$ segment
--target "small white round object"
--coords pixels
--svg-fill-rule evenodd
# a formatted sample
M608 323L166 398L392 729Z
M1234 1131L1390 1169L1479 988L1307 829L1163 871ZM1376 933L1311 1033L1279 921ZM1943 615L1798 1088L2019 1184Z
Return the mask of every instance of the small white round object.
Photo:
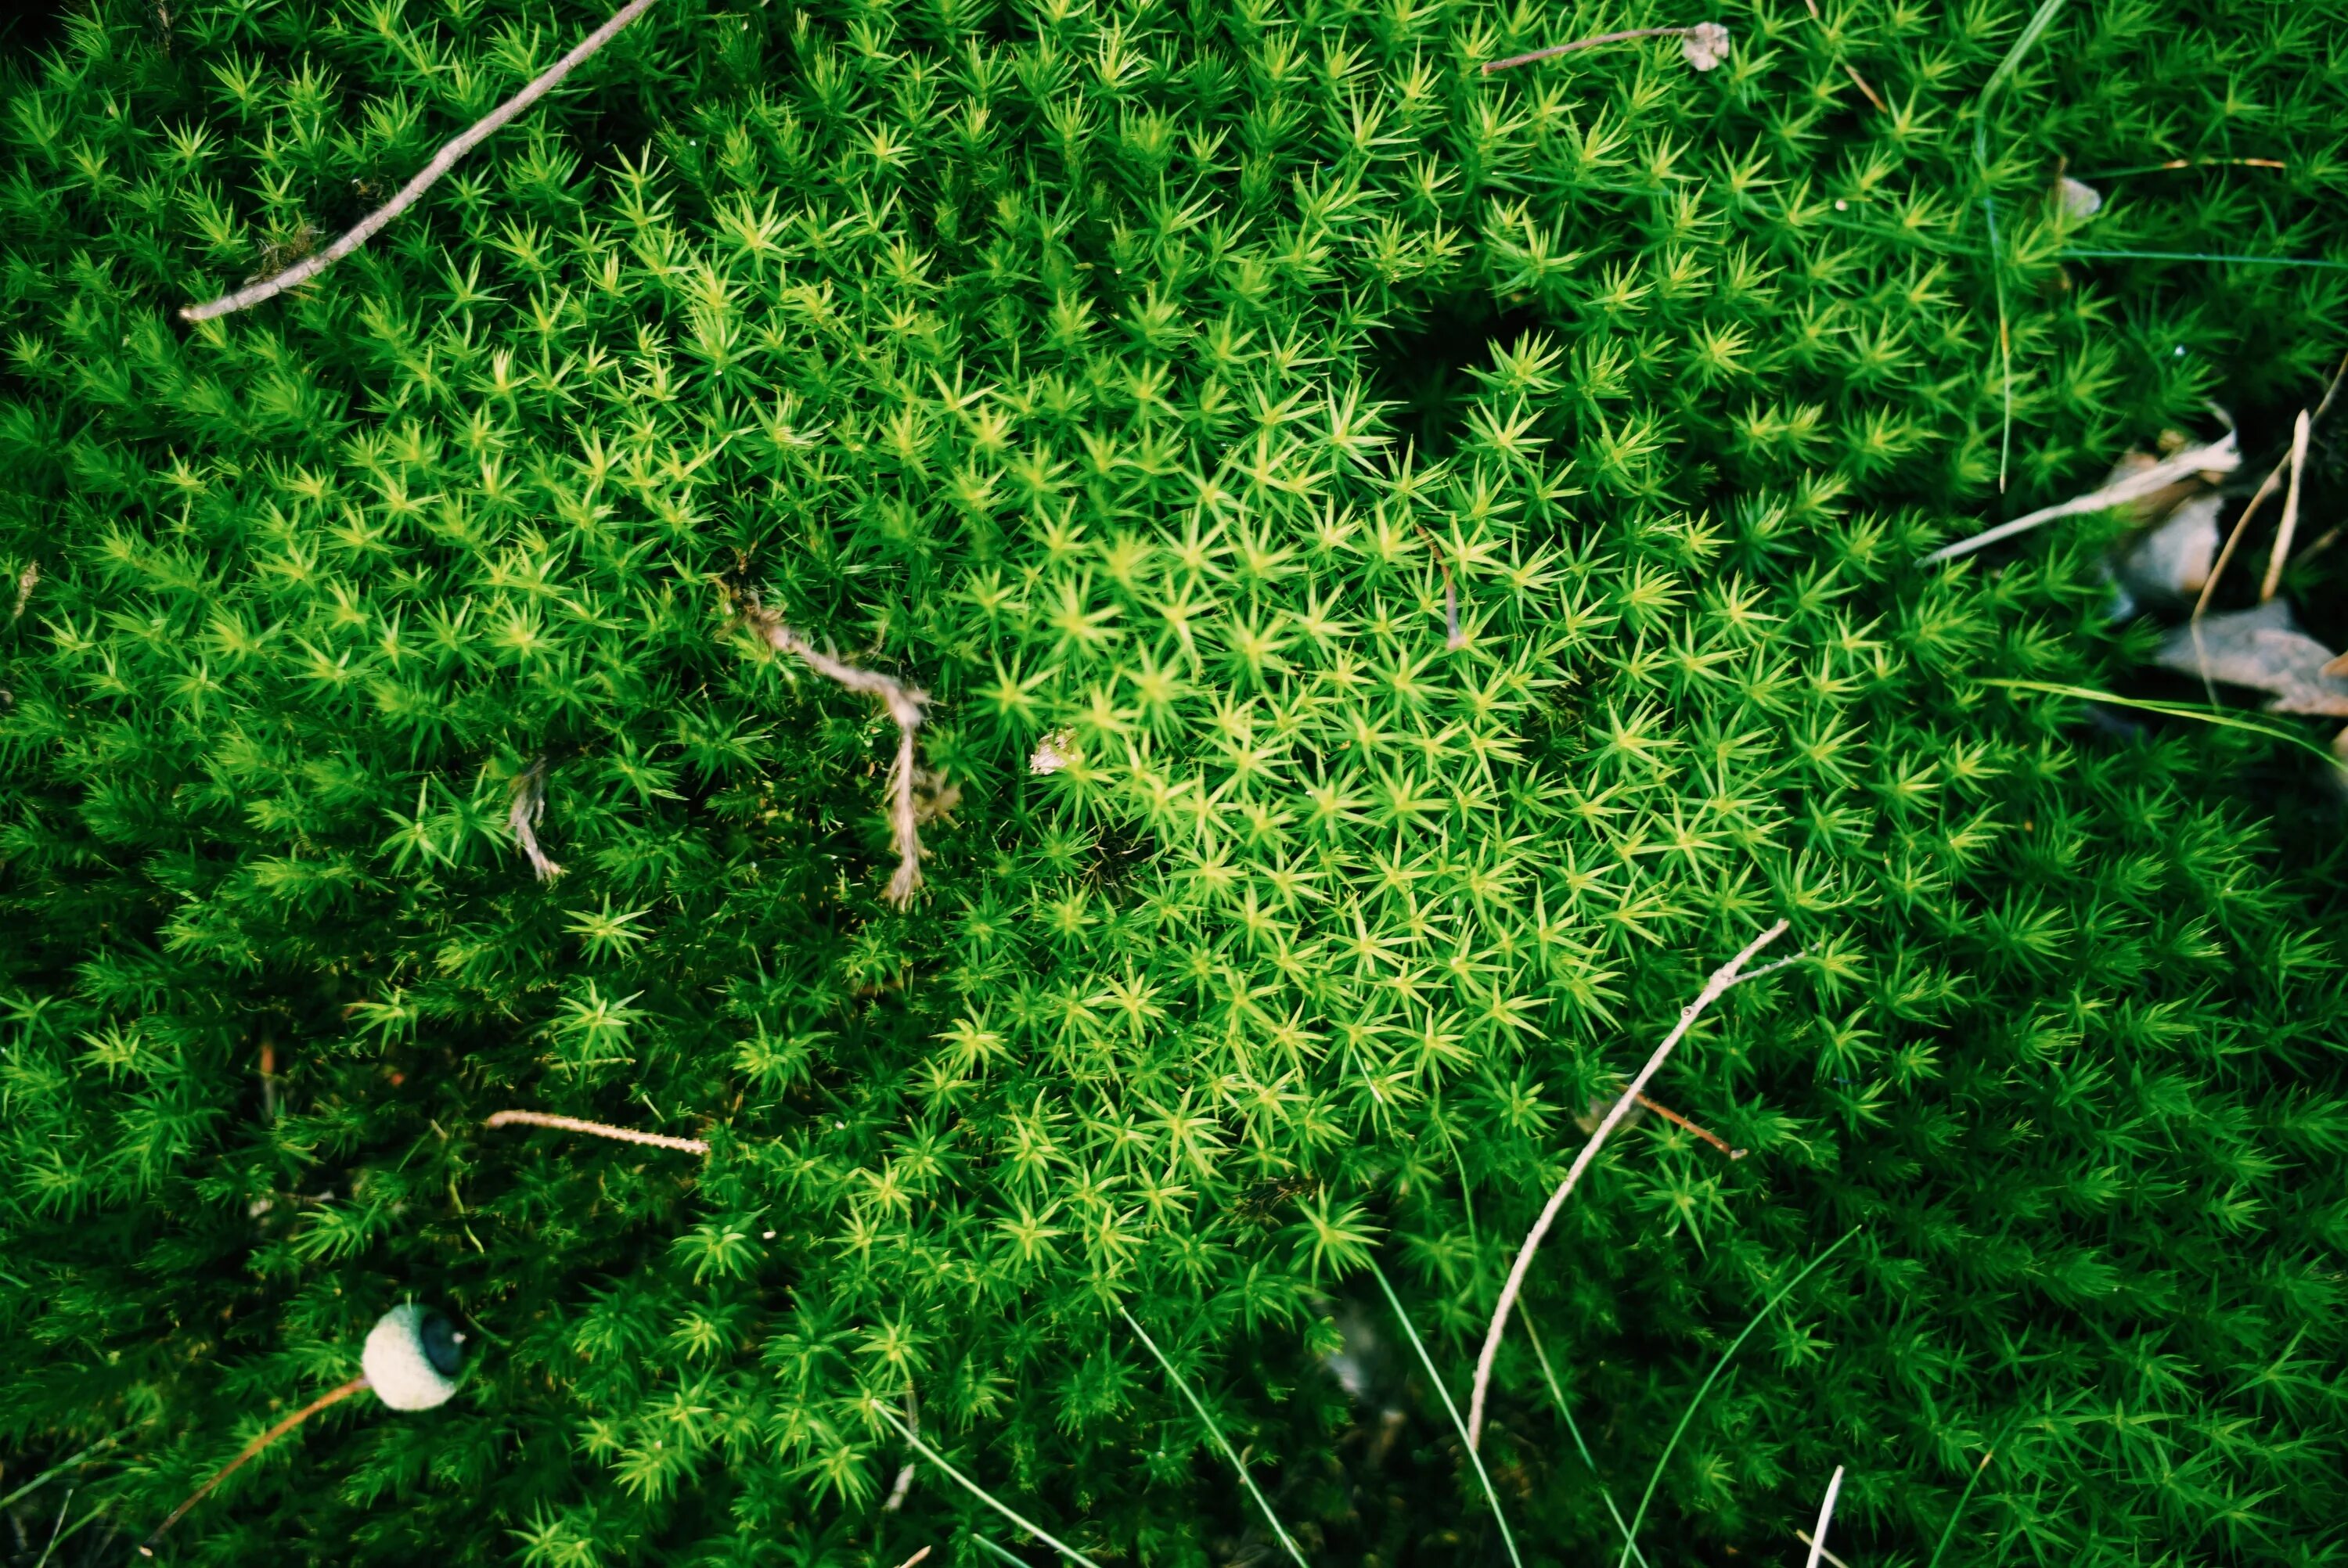
M413 1303L395 1307L381 1317L367 1337L362 1355L362 1368L373 1391L389 1408L408 1411L429 1409L445 1403L457 1390L456 1375L462 1368L462 1338L444 1315Z

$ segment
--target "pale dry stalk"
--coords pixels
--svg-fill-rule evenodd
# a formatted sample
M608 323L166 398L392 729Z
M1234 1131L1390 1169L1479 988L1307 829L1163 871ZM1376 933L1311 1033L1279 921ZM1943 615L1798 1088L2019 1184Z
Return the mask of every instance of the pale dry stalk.
M628 1143L675 1150L706 1156L710 1147L705 1141L644 1132L623 1127L561 1115L514 1110L497 1112L486 1119L485 1125L491 1128L519 1124L585 1133Z
M919 813L915 796L918 776L916 733L924 718L927 694L877 672L858 668L816 648L749 594L741 600L746 620L774 650L793 655L816 671L847 688L879 700L900 728L900 743L889 776L890 818L899 865L886 890L889 900L903 908L922 884Z
M2240 463L2236 434L2230 431L2218 442L2184 451L2085 495L2033 512L1921 557L1919 565L1934 565L1974 553L1989 545L2066 517L2106 511L2154 493L2174 482L2198 473L2231 473Z
M1609 44L1660 36L1676 36L1696 46L1688 50L1688 58L1701 70L1709 70L1727 46L1726 31L1717 23L1705 23L1689 26L1659 26L1622 30L1536 50L1482 65L1480 70L1486 76L1563 55Z
M540 881L549 881L562 875L563 869L542 852L534 829L544 815L549 760L541 756L511 783L508 825Z
M359 248L411 205L474 148L530 108L646 10L654 0L633 0L543 73L439 150L427 166L388 200L325 249L270 277L210 302L182 308L181 317L195 323L248 309L303 282Z
M2302 409L2295 421L2292 443L2289 457L2289 478L2281 518L2271 551L2260 597L2262 603L2273 599L2279 589L2282 571L2290 555L2298 525L2302 478L2310 439L2311 419L2308 410Z
M1595 1130L1543 1209L1519 1249L1498 1297L1476 1367L1467 1432L1471 1450L1479 1445L1481 1424L1494 1364L1510 1315L1537 1250L1566 1201L1612 1132L1624 1119L1684 1035L1709 1004L1736 983L1746 963L1789 929L1782 918L1713 973L1701 993L1683 1009L1678 1021Z
M1844 1473L1844 1467L1838 1466L1831 1478L1824 1498L1814 1532L1806 1537L1810 1549L1807 1568L1818 1568L1821 1557L1827 1555L1824 1544Z
M187 1498L157 1528L137 1549L140 1556L153 1558L157 1543L180 1520L227 1478L264 1450L322 1410L370 1388L367 1378L362 1375L341 1385L282 1419L247 1444L239 1453Z

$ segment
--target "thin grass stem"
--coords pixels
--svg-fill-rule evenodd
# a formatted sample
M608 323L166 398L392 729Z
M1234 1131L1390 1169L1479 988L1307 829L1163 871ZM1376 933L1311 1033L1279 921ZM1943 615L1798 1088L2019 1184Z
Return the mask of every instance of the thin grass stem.
M1635 1537L1648 1512L1670 1459L1697 1410L1746 1341L1790 1294L1858 1235L1864 1226L1855 1226L1818 1255L1787 1283L1774 1293L1725 1350L1687 1405L1655 1464L1632 1519L1621 1563L1627 1563L1635 1546Z
M1597 1481L1604 1502L1626 1544L1632 1548L1633 1557L1643 1566L1647 1560L1637 1551L1631 1538L1630 1528L1583 1438L1540 1342L1529 1315L1523 1325L1550 1391L1581 1459Z
M1386 1277L1373 1260L1370 1269L1400 1324L1421 1365L1438 1395L1464 1444L1486 1495L1513 1567L1523 1568L1522 1561L1489 1477L1457 1406Z
M913 1431L889 1407L881 1406L879 1412L917 1452L978 1500L1081 1568L1100 1568L1091 1559L1043 1530L1004 1504L954 1467Z
M1297 1568L1310 1568L1295 1542L1292 1539L1227 1437L1185 1379L1131 1313L1120 1304L1118 1312L1161 1367L1207 1429L1213 1440L1237 1473Z
M2005 679L1983 679L1982 685L2033 692L2149 712L2169 717L2187 718L2220 727L2235 729L2289 743L2336 764L2338 759L2333 753L2298 733L2242 717L2230 710L2208 708L2188 703L2134 699L2095 689L2048 682Z
M70 1458L55 1465L0 1499L0 1511L5 1510L59 1475L77 1466L91 1456L118 1442L133 1429L127 1427L87 1447Z

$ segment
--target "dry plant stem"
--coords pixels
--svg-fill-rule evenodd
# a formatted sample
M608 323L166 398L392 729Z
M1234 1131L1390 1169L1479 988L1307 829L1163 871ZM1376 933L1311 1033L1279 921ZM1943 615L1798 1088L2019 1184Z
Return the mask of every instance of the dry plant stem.
M1745 1158L1748 1151L1733 1147L1721 1138L1643 1094L1635 1096L1638 1103L1664 1120L1686 1131L1713 1146L1732 1161Z
M388 200L324 250L273 276L202 304L184 307L180 313L190 322L201 322L250 308L303 282L359 248L411 205L473 149L530 107L647 9L653 0L633 0L544 72L462 134L447 143L426 168Z
M1814 1532L1807 1540L1811 1549L1806 1568L1818 1568L1825 1550L1824 1543L1844 1473L1844 1467L1838 1465L1829 1481Z
M1680 1020L1590 1137L1564 1179L1552 1194L1520 1248L1500 1294L1476 1367L1466 1437L1471 1451L1477 1450L1493 1366L1511 1313L1534 1255L1565 1202L1615 1128L1622 1122L1656 1072L1706 1007L1735 983L1741 970L1752 958L1787 930L1788 923L1782 918L1713 974L1699 996L1681 1011Z
M886 890L889 900L902 908L922 882L920 867L922 854L914 794L917 769L915 735L923 719L927 694L885 676L853 666L818 650L750 595L745 599L747 619L772 648L792 655L833 682L880 701L900 729L900 745L890 776L890 819L900 864Z
M705 1141L644 1132L623 1127L560 1115L510 1110L492 1113L484 1123L491 1128L520 1124L586 1133L629 1143L675 1150L706 1156L710 1147Z
M2220 441L2185 451L2090 493L2033 512L1925 555L1918 564L1929 566L1964 557L1992 544L2063 518L2105 511L2152 493L2187 476L2205 471L2227 473L2240 466L2236 434L2230 431Z
M2272 546L2260 596L2261 604L2271 600L2278 590L2283 568L2290 555L2298 525L2302 478L2309 442L2311 415L2304 408L2297 416L2289 459L2289 477L2281 518Z
M270 1445L319 1412L369 1388L368 1380L363 1375L337 1387L290 1416L283 1419L245 1446L239 1454L177 1507L138 1549L141 1556L153 1557L155 1545L172 1526L221 1482Z
M901 1511L915 1477L916 1466L909 1460L900 1470L892 1484L891 1490L883 1505L883 1512L894 1513ZM918 1432L919 1416L917 1399L909 1388L905 1399L907 1417L910 1425Z
M1818 1552L1828 1568L1849 1568L1849 1564L1832 1552L1820 1547ZM1815 1545L1815 1541L1807 1531L1797 1529L1796 1533L1797 1540L1806 1545Z
M1889 113L1888 106L1859 72L1846 61L1838 61L1853 83L1879 113ZM1823 26L1823 17L1815 0L1805 0L1811 18Z
M1684 36L1694 30L1691 27L1660 26L1612 32L1562 45L1550 46L1482 65L1481 73L1487 76L1504 70L1602 45L1657 36Z
M549 881L561 875L563 869L542 852L534 829L544 815L549 760L541 756L515 779L511 785L508 825L540 881Z
M897 1567L900 1568L915 1568L932 1554L932 1547L929 1545L924 1545Z

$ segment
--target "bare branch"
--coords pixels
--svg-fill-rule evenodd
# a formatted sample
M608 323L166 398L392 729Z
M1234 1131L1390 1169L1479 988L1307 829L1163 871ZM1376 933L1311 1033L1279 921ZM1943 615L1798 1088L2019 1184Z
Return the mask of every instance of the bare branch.
M427 167L388 200L325 249L270 277L212 301L182 308L181 317L195 323L248 309L303 282L359 248L411 205L474 148L530 107L647 9L654 0L633 0L542 74L440 149Z
M903 908L922 884L919 824L922 815L915 795L919 776L915 735L924 717L927 694L881 674L856 667L816 649L750 594L741 599L743 617L776 651L789 653L831 681L880 701L900 728L900 744L889 775L890 817L899 864L885 894L892 904Z
M1679 1020L1591 1136L1522 1244L1501 1291L1477 1362L1467 1434L1471 1450L1477 1447L1493 1366L1511 1312L1535 1253L1565 1202L1612 1132L1630 1112L1648 1084L1704 1009L1734 984L1746 963L1787 930L1788 922L1780 919L1712 975L1703 991L1681 1013Z
M2109 510L2149 494L2191 474L2203 472L2230 473L2240 466L2236 433L2230 431L2223 438L2207 446L2189 449L2074 499L2039 509L1924 556L1918 564L1929 566L1967 556L1989 545L2063 518Z
M710 1148L705 1141L644 1132L623 1127L565 1116L508 1109L487 1117L484 1125L492 1128L519 1124L581 1132L633 1144L671 1149L706 1156Z

